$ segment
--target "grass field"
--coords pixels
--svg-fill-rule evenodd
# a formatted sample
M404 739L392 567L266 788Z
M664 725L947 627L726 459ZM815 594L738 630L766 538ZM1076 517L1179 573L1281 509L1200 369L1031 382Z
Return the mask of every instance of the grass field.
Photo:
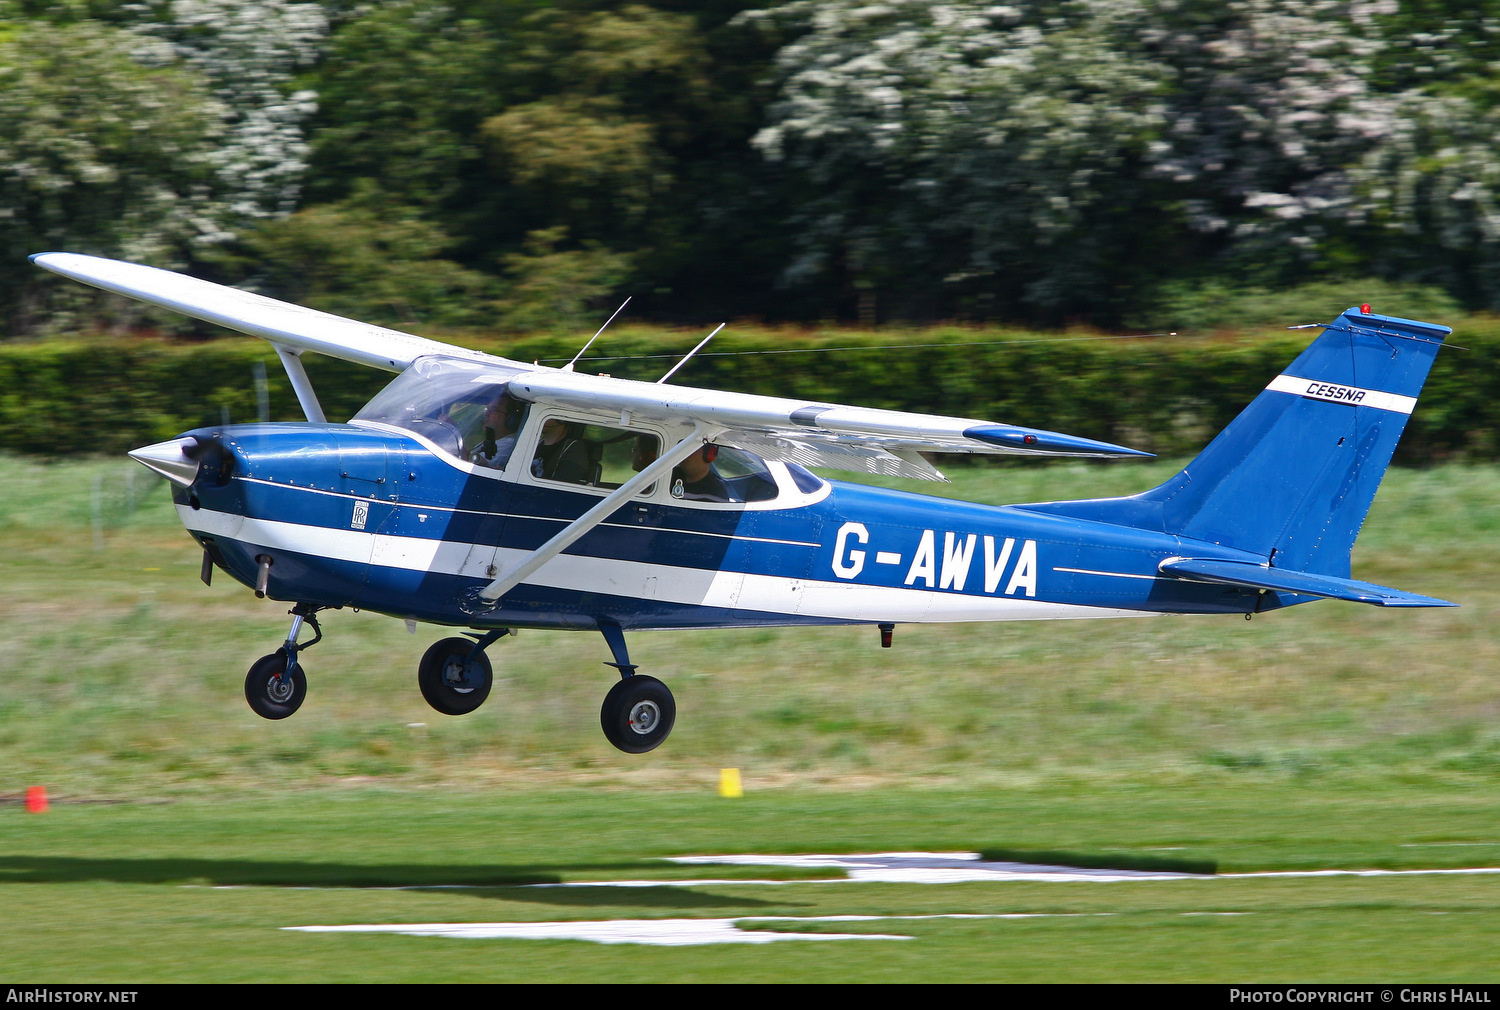
M775 874L743 868L685 868L644 857L766 848L821 853L1074 842L1100 852L1226 856L1227 871L1269 865L1445 862L1499 856L1490 791L1462 787L1439 797L1400 787L1350 790L1235 785L1228 788L774 790L731 801L683 791L609 789L449 791L289 790L268 783L259 793L155 805L61 806L42 816L0 810L0 974L6 981L648 981L652 980L871 981L1493 981L1498 968L1500 876L1217 878L1147 882L910 884L791 881L777 885L727 881ZM507 923L738 918L745 929L902 935L914 939L671 948L560 941L283 932L285 927L339 924ZM533 887L527 883L623 879L660 886ZM718 884L669 886L684 876L718 878ZM871 915L870 921L815 921L819 916Z
M680 710L673 738L650 756L618 755L598 733L597 706L614 675L598 635L528 632L495 648L497 688L483 710L459 720L434 714L415 691L415 661L442 632L348 611L326 615L327 640L308 654L309 702L283 724L257 720L242 701L243 671L285 635L285 605L259 601L221 575L210 589L197 582L198 557L157 486L125 460L46 465L1 458L0 798L44 784L55 802L45 816L0 803L0 979L29 981L550 979L1495 980L1500 876L1229 878L1230 873L1276 870L1500 866L1500 698L1495 575L1500 566L1500 468L1452 466L1390 474L1355 553L1355 577L1462 602L1461 610L1402 613L1324 602L1251 621L1206 618L900 628L890 651L867 628L638 634L632 656L675 690ZM1216 880L928 885L803 882L696 886L524 888L519 883L772 875L766 869L682 868L656 857L717 852L847 852L924 849L1065 852L1106 864L1153 858L1217 864ZM745 923L746 928L904 934L916 940L664 948L562 941L287 933L281 927L313 924L1021 913L1047 918ZM1136 491L1156 482L1172 464L958 470L952 495L1013 502ZM741 768L748 795L723 801L712 794L720 767Z

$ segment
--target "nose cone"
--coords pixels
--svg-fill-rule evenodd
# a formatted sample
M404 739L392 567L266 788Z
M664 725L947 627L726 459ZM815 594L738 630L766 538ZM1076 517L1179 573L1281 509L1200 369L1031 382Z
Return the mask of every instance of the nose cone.
M188 487L195 481L199 472L199 459L187 455L190 451L196 453L200 444L196 438L190 436L162 442L136 449L127 453L131 458L178 485Z

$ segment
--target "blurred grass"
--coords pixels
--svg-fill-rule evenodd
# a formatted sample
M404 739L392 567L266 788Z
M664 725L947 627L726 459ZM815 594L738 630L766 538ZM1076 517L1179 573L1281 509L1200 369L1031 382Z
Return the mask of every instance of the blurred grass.
M473 788L511 783L711 789L720 767L740 767L753 787L955 783L1011 787L1100 788L1272 782L1493 784L1500 779L1500 651L1494 631L1500 563L1500 466L1456 466L1390 472L1356 551L1355 577L1461 602L1462 609L1401 613L1323 602L1254 620L1190 618L901 627L893 650L880 650L873 629L843 628L644 633L632 636L632 656L676 693L680 714L671 740L654 754L627 758L606 745L598 729L598 704L614 676L598 635L528 631L493 648L498 683L486 706L468 718L446 718L427 708L415 689L415 663L441 632L347 610L326 615L327 639L308 654L309 701L293 719L271 724L252 716L242 698L243 671L285 637L285 605L259 600L221 574L210 589L197 582L199 556L171 510L164 488L127 460L72 460L51 464L0 457L0 537L6 545L0 588L0 797L43 783L62 796L136 798L254 788L376 783ZM1149 487L1174 467L1169 461L1139 465L958 468L953 486L917 488L994 503L1126 493Z

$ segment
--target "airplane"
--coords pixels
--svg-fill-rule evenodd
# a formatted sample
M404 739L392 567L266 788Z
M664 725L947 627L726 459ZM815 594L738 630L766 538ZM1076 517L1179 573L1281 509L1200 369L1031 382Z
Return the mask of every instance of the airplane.
M59 251L31 256L36 265L80 282L269 340L284 366L306 421L209 425L128 454L169 481L178 516L203 552L201 580L221 570L262 597L293 603L286 642L251 666L244 685L249 707L268 720L292 715L308 690L302 654L323 638L317 614L347 607L468 631L436 642L418 664L418 688L435 711L456 716L478 709L494 683L487 648L522 628L583 629L601 632L619 675L600 706L607 740L625 753L649 752L669 736L677 713L671 690L631 662L624 634L640 630L802 625L874 625L889 648L896 624L1197 614L1261 614L1324 598L1405 609L1456 604L1352 579L1350 551L1448 327L1373 313L1367 304L1344 311L1191 462L1159 486L1127 497L990 506L824 479L808 467L946 480L922 453L1127 457L1151 454L1097 440L1008 424L702 389L601 376L516 361L352 320L161 269ZM347 424L327 421L300 357L312 351L398 373Z

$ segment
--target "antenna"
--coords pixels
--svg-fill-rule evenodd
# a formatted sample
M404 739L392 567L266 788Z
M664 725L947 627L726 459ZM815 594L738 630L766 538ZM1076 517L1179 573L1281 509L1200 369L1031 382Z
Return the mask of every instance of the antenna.
M727 324L722 323L701 341L656 383L660 384L664 383L680 369Z
M579 351L561 370L570 372L574 370L574 365L604 330L613 320L628 304L631 299L628 295L622 304Z

